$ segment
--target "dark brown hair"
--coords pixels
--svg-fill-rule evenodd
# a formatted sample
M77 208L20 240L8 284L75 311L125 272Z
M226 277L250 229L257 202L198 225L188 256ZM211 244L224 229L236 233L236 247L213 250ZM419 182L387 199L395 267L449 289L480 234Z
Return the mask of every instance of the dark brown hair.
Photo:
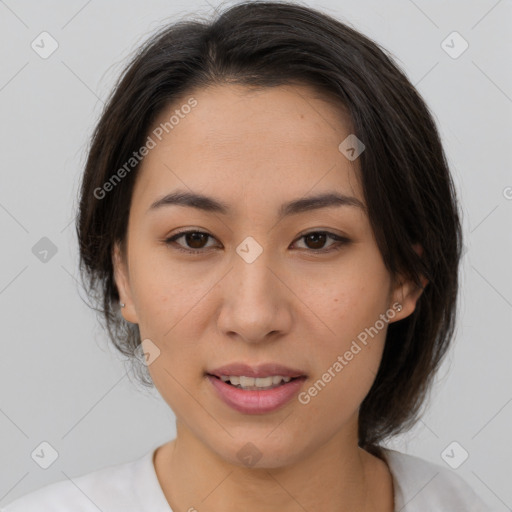
M408 429L417 421L436 371L448 348L454 332L462 236L455 190L435 122L422 98L393 60L379 45L347 25L317 10L290 2L245 1L226 9L210 21L189 18L166 26L144 44L123 73L111 94L93 134L80 192L77 231L80 249L80 272L89 296L95 298L113 344L135 363L134 351L141 342L138 326L125 321L119 313L119 297L113 276L112 251L114 242L125 242L130 204L138 165L102 198L96 194L144 143L155 119L163 110L193 89L216 84L235 83L250 87L269 87L285 84L309 84L348 110L354 133L367 147L359 157L360 176L371 225L385 264L393 278L401 274L421 286L420 275L425 276L429 282L418 300L415 311L406 318L389 325L382 361L373 386L359 408L359 445L376 455L380 453L379 442ZM136 364L141 382L153 385L143 365ZM423 254L419 256L412 247L421 243Z

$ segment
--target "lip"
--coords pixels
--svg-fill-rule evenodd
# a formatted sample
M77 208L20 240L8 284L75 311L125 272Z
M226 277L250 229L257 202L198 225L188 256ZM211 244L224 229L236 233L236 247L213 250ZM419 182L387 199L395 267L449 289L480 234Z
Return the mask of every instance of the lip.
M222 381L219 377L212 375L207 375L207 379L212 385L220 399L225 403L237 411L246 414L262 414L271 412L281 408L293 398L298 392L306 379L305 375L290 381L275 388L266 390L244 390L233 386ZM283 375L279 373L275 375Z
M266 363L256 366L252 366L242 363L233 363L205 372L209 375L213 375L220 378L222 375L229 376L244 376L257 378L258 377L262 378L270 376L281 376L294 378L297 377L308 377L302 370L288 367L275 363Z

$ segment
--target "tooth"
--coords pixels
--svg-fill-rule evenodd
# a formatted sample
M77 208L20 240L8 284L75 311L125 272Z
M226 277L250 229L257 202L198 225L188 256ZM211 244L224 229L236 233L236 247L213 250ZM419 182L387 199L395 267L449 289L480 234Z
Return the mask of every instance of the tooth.
M255 378L253 377L240 376L239 379L239 384L244 387L254 386L255 380Z
M255 381L254 385L257 386L261 387L265 387L273 385L273 377L271 376L263 378L256 378Z
M262 388L267 388L281 384L282 382L286 383L291 381L291 377L286 377L278 375L273 376L269 376L262 378L256 378L244 376L233 376L221 375L220 378L223 382L230 382L233 386L237 386L245 388L253 388L257 387Z

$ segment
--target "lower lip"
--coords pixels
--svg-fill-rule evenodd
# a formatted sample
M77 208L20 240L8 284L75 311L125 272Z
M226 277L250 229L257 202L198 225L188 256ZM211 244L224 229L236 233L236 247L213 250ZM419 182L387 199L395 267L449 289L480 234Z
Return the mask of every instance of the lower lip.
M219 378L209 375L207 377L215 389L221 399L228 405L239 412L247 414L259 414L271 412L278 409L291 400L296 395L303 384L305 377L301 377L290 381L277 387L266 390L244 390L231 385L224 382Z

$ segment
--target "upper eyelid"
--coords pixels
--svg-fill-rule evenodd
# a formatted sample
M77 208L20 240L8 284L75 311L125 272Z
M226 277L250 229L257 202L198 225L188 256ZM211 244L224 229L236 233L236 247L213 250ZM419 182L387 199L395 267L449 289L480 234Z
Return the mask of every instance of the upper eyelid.
M333 232L328 228L311 228L302 232L296 237L299 238L308 234L315 233L323 233L330 234L344 238L348 238L347 236ZM197 229L191 228L193 229L184 229L183 231L179 231L165 238L167 239L190 233L197 233L204 234L213 238L217 238L208 232L201 229Z

